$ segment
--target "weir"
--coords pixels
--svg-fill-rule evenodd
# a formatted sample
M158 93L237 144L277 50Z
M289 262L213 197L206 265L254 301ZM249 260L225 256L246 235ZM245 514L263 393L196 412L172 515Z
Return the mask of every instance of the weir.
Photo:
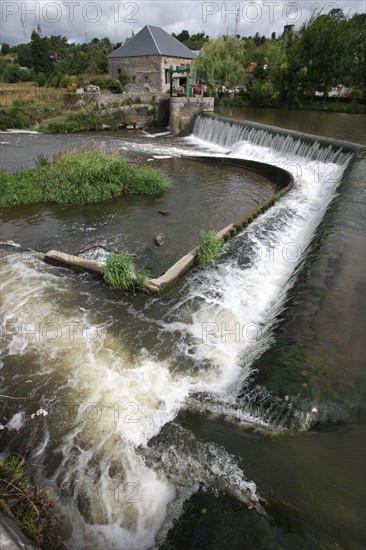
M215 155L209 156L199 155L186 157L192 160L196 159L215 164L239 166L245 168L252 178L261 177L272 183L276 187L276 192L271 200L266 201L240 220L232 221L217 233L220 239L227 240L245 227L259 215L265 211L285 193L291 189L294 179L292 174L282 168L296 167L295 173L298 175L299 162L295 159L309 159L320 163L339 166L345 168L350 161L354 152L362 148L356 144L347 144L321 137L294 132L246 121L238 121L214 115L199 115L195 120L192 136L209 143L226 148L228 156L224 157ZM187 253L159 277L147 281L145 289L154 294L158 294L166 290L188 271L195 263L197 248ZM55 265L59 265L80 271L87 271L100 277L103 263L86 260L73 255L67 254L52 249L45 254L45 261ZM281 154L283 162L282 167L275 166L271 163L260 162L242 158L241 148L249 145ZM332 173L327 176L332 177Z
M291 401L295 392L285 398L281 386L277 398L257 382L254 362L273 346L276 323L284 310L315 234L337 192L345 170L359 147L330 140L217 117L198 117L191 137L169 145L173 156L183 141L186 155L210 155L212 162L259 161L274 173L279 166L287 166L294 179L293 189L228 244L215 266L193 272L183 283L183 288L158 300L150 296L116 295L86 277L67 277L38 259L37 254L25 254L13 243L14 252L2 262L3 301L0 309L6 324L2 333L5 352L3 370L6 389L2 392L16 398L5 403L7 421L2 433L19 453L19 441L31 450L30 468L43 473L61 493L60 506L67 522L68 545L99 549L124 547L148 549L165 540L166 530L182 516L183 505L200 486L230 495L244 505L249 501L257 508L263 489L253 483L268 457L274 473L267 479L277 484L278 458L271 448L265 456L257 433L248 442L248 463L245 459L246 445L240 445L243 461L237 463L232 454L239 448L214 439L204 425L205 438L193 434L200 421L180 423L179 412L187 410L224 415L228 422L244 422L256 428L307 430L322 420L320 406L328 400L321 393L301 411ZM318 436L305 438L305 449L319 451ZM318 176L316 180L311 167L319 159L325 159ZM320 512L313 499L305 519ZM49 412L46 417L30 415L42 407ZM335 168L333 178L327 178L323 168ZM159 143L145 145L160 154ZM295 245L295 257L288 256L289 245ZM288 475L301 474L302 463ZM37 421L37 440L30 441ZM303 513L303 501L296 504ZM296 172L291 161L302 169Z
M230 119L217 115L199 115L194 123L193 135L203 140L232 150L234 146L246 142L256 146L268 148L286 155L297 156L322 162L328 162L342 165L349 158L349 154L359 151L364 147L357 144L343 142L329 138L289 130L253 122Z

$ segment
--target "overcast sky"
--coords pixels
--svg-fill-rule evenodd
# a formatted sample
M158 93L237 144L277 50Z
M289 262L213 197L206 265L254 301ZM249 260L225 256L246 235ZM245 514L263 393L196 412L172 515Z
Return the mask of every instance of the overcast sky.
M226 1L189 1L171 0L129 1L125 2L114 0L1 0L1 26L0 43L4 42L13 45L29 41L32 30L39 24L44 35L59 35L66 36L70 42L89 42L95 37L99 38L108 37L114 43L122 41L148 24L162 27L169 33L177 33L186 28L192 35L203 31L211 37L216 37L223 34L234 34L236 25L235 21L237 16L237 31L242 36L254 35L258 32L269 37L274 30L278 35L282 33L284 25L293 24L298 27L315 12L322 10L326 13L333 8L341 8L345 14L364 13L366 9L366 0L264 0Z

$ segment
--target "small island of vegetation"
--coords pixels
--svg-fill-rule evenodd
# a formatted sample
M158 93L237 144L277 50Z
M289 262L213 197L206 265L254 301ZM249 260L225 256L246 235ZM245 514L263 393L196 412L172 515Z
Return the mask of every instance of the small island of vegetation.
M165 174L155 169L135 166L123 159L117 151L105 151L100 149L91 151L75 151L58 153L50 160L42 156L38 158L36 167L9 174L6 170L0 170L0 207L10 207L40 202L46 202L60 204L77 204L94 203L117 197L126 194L139 194L152 195L165 191L170 187L170 183Z

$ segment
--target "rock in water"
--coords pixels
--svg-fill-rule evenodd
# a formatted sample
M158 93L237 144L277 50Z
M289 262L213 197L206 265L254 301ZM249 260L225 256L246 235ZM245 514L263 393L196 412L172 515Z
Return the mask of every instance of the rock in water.
M155 237L155 243L159 246L160 246L164 245L166 238L164 233L163 232L159 232Z

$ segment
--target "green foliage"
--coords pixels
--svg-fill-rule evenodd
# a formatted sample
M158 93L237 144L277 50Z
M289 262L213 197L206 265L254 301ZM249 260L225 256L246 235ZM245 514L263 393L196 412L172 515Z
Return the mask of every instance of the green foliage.
M119 70L118 79L118 80L123 88L124 87L130 82L131 78L128 72L127 72L123 70Z
M132 287L135 279L134 255L129 253L114 253L109 255L105 263L102 268L102 272L104 279L111 288L116 289L126 290Z
M16 172L12 174L8 174L5 170L0 170L0 206L6 207L10 207L22 204L28 204L42 201L43 197L42 190L35 176L35 169L31 169L23 172Z
M46 82L47 82L47 78L45 74L42 72L38 72L40 73L36 73L34 81L41 87L45 86Z
M137 194L155 194L166 190L169 186L169 182L165 176L157 170L138 168L128 163L115 152L107 152L103 150L59 153L52 160L47 162L44 158L39 160L36 167L9 175L4 169L0 173L0 183L1 193L0 206L6 207L37 202L51 202L59 204L81 204L98 202L119 196L126 193Z
M205 43L200 54L193 62L194 68L198 78L199 78L207 83L209 93L213 94L217 96L218 90L223 85L231 87L242 84L244 76L245 57L244 44L241 40L236 37L228 36L222 36L218 38Z
M26 129L31 128L32 124L32 120L30 114L25 107L14 102L10 108L0 108L0 130L13 129Z
M47 166L49 164L49 160L41 153L37 158L35 161L37 167Z
M271 96L271 88L269 82L262 82L258 80L253 80L249 92L249 96L253 104L257 106L266 106L270 104Z
M101 113L96 110L91 110L72 114L63 120L50 121L46 126L40 126L37 131L44 133L70 133L84 131L98 131L103 129L104 125L108 125L113 130L117 130L119 125L127 123L126 114L121 110L110 113Z
M70 92L64 94L63 99L64 104L66 108L70 108L74 107L76 103L80 100L81 96L81 94L76 93L72 91L68 91Z
M130 175L125 188L127 193L138 194L153 195L168 190L170 186L169 180L167 178L163 173L156 169L148 167L146 168L135 169Z
M191 36L187 30L183 30L177 35L174 33L172 33L172 36L181 42L187 47L192 50L200 50L203 46L209 39L209 36L205 34L205 32L195 34Z
M136 276L135 281L136 286L141 289L145 289L147 282L149 278L149 273L144 269L146 268L142 268L136 272Z
M209 231L201 231L200 238L197 253L196 259L198 264L202 266L210 263L213 264L223 245L223 241L218 237L215 231L211 230Z
M122 89L121 84L118 80L110 80L108 84L108 88L113 94L117 94L121 93Z
M48 496L46 489L42 486L34 486L29 483L25 476L25 459L17 455L9 455L6 460L0 460L0 508L9 518L14 520L23 533L39 548L43 550L50 548L57 550L63 548L62 544L54 534L53 529L56 518L54 507L55 501Z
M135 255L130 253L111 253L102 268L103 278L112 289L126 290L135 287L142 289L144 289L149 278L148 272L143 268L137 271L136 271L134 263Z
M10 45L6 43L2 43L1 51L1 55L5 56L6 55L10 53L11 53L11 47Z
M22 69L18 64L14 63L7 63L5 67L2 68L2 72L1 77L2 81L8 83L12 83L32 81L34 77L33 71L28 69Z

